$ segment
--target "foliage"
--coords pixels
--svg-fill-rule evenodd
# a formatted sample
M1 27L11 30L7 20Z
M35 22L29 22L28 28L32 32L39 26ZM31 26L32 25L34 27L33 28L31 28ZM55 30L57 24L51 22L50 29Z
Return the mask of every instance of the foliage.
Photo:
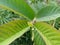
M10 21L17 19L24 19L20 16L16 16L18 15L16 14L15 13L5 9L0 8L0 25L7 23Z
M0 25L5 24L11 21L19 19L22 20L25 18L23 18L20 16L19 16L13 12L10 11L5 9L0 8L0 16L4 18L2 19L0 19ZM28 44L32 45L32 43L31 36L29 35L31 35L29 30L28 32L27 32L22 36L17 39L10 44L11 45L30 45ZM9 17L8 18L8 16L9 16ZM7 18L6 19L6 17L7 17ZM2 20L2 21L1 22L1 20Z
M13 41L10 45L33 45L33 43L31 39L31 32L29 31L27 32L22 36Z
M32 4L26 4L28 3L24 0L0 0L0 7L3 8L8 9L4 11L4 14L2 10L0 17L0 21L2 24L0 26L0 44L3 45L10 45L8 44L13 45L20 45L18 44L23 45L60 45L60 34L59 30L58 32L59 28L57 28L57 24L56 24L59 20L59 19L58 16L59 18L60 16L60 8L56 3L55 5L55 1L53 4L53 1L51 1L47 0L45 3L44 0L43 1L41 0L40 0L36 1L38 0L33 0L32 3L34 4L30 5ZM27 39L25 41L25 42L30 41L27 43L23 43L24 40L23 39ZM20 19L20 16L24 18ZM39 8L39 3L41 5ZM7 19L9 22L6 22ZM28 35L27 36L26 35L27 32ZM48 25L50 24L53 26ZM12 19L11 20L11 21L8 20ZM21 37L22 40L20 40ZM16 42L17 39L18 42ZM58 18L58 19L56 19L57 17ZM26 37L27 38L25 38L25 35ZM39 1L41 2L38 2ZM53 21L50 21L51 20ZM52 23L49 23L50 22ZM58 29L55 29L56 28Z

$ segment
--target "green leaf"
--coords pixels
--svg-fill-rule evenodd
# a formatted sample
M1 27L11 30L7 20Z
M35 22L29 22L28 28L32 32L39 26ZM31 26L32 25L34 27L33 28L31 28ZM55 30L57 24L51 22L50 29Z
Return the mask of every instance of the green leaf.
M53 20L59 17L60 17L60 7L56 6L47 6L43 8L38 12L37 17L37 21L46 21Z
M43 39L39 33L35 30L33 31L35 35L34 36L34 45L46 45Z
M0 7L2 7L12 11L26 18L33 19L35 14L34 13L34 12L31 8L26 2L25 0L0 0Z
M35 25L36 30L35 33L35 38L34 38L36 45L41 45L39 44L44 45L60 45L60 32L51 26L45 23L41 22L37 22ZM39 38L40 38L40 39L39 40ZM43 43L45 44L42 44Z
M16 21L12 21L6 24L0 26L0 45L7 45L14 41L16 39L21 36L26 32L27 32L29 28L27 22L28 21L20 20L14 20Z

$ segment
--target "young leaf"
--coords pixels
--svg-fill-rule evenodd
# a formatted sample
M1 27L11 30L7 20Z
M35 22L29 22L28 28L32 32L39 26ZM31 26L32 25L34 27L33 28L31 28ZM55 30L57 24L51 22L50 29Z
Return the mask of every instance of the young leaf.
M37 22L35 25L36 30L34 34L35 34L35 39L34 37L35 43L35 45L41 45L39 44L44 45L60 45L60 32L54 28L47 24L42 22ZM37 34L38 34L38 35L37 36ZM45 44L42 44L43 43Z
M0 45L8 45L13 41L22 35L26 32L27 32L29 28L27 22L28 21L20 20L17 20L10 22L6 24L0 26Z

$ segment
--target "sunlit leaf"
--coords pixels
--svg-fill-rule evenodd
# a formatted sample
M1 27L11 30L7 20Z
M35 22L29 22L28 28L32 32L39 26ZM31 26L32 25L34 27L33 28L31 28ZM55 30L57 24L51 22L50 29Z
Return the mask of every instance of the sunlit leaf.
M29 28L27 22L28 21L20 20L14 20L16 21L12 21L6 24L0 26L0 45L8 45L9 44L16 39L21 36L26 32L27 32Z

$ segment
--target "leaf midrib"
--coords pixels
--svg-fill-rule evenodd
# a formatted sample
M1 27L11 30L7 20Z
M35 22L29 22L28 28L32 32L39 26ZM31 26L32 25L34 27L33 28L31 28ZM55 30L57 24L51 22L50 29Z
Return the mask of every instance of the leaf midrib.
M26 27L26 28L12 36L6 40L0 43L0 45L8 45L16 39L21 36L26 32L27 32L30 27ZM19 33L23 32L22 33L22 34ZM19 34L20 34L20 35L19 36ZM17 35L18 35L18 36L17 37ZM13 38L15 39L12 39Z
M40 34L46 44L47 45L52 45L50 41L45 37L41 31L38 31L40 30L35 27L37 32Z
M17 11L14 10L1 4L0 5L1 8L9 10L15 13L16 14L17 14L27 19L27 20L31 20L30 19Z

